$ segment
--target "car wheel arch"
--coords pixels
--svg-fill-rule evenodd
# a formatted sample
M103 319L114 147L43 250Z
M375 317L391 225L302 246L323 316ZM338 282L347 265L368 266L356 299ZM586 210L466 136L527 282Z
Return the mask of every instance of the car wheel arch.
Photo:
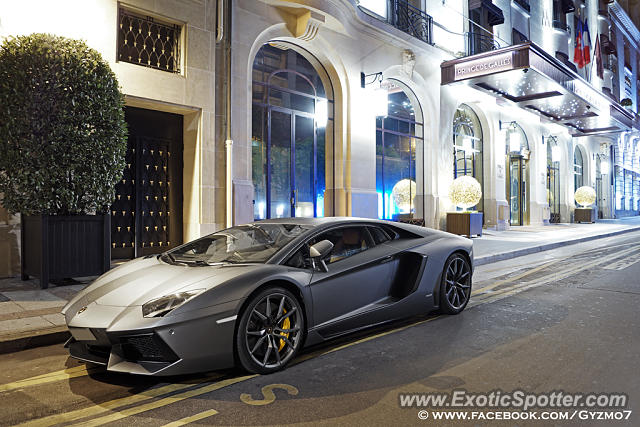
M299 287L290 281L281 279L276 279L272 280L269 280L256 287L252 292L247 295L238 311L238 320L254 296L268 288L275 287L280 287L285 289L292 293L299 301L302 308L306 328L303 332L301 349L304 347L307 335L307 331L309 327L306 301ZM235 327L233 339L236 341L238 332L239 321L237 321ZM238 359L237 350L234 344L234 359L237 365Z
M442 280L442 274L444 273L444 269L438 273L437 284L434 289L433 294L434 307L438 307L439 309L440 303L440 284ZM455 249L444 258L446 260L450 257L455 254L460 254L468 262L471 267L471 271L473 272L473 267L469 253L462 249Z

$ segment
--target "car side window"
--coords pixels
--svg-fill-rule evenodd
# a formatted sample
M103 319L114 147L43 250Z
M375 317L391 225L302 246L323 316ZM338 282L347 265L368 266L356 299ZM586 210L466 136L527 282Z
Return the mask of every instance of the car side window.
M309 247L316 243L324 240L328 240L332 242L334 246L330 254L325 261L328 265L342 260L369 249L372 245L371 240L366 228L362 226L356 227L343 227L331 230L316 237L309 241Z
M369 231L371 234L373 240L376 245L389 241L391 239L387 233L382 229L378 227L369 227Z
M298 268L312 268L312 263L309 254L309 248L320 241L327 240L331 241L334 246L330 254L324 261L328 265L337 262L364 251L374 246L366 227L362 226L355 227L343 227L331 230L321 234L309 240L289 258L285 265Z

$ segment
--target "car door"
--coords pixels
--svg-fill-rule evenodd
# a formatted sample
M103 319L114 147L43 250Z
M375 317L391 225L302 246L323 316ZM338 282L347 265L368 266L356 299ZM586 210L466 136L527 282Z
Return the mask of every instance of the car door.
M330 240L334 245L332 252L326 259L327 271L314 271L310 285L313 302L313 315L314 323L322 335L329 335L357 328L367 324L368 313L376 309L376 303L388 297L390 291L393 262L393 258L385 244L376 246L366 226L351 225L334 228L310 240L309 245L324 240Z

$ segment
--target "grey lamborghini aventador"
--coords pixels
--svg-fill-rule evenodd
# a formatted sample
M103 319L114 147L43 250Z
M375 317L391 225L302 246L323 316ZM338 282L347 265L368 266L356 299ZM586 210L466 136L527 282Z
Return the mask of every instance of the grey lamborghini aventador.
M149 375L173 375L239 366L251 372L268 373L284 368L301 348L370 326L435 310L455 315L465 309L471 293L473 252L471 240L434 230L406 224L366 219L333 217L314 219L291 218L261 221L220 231L160 254L132 260L104 274L68 303L63 312L72 337L67 343L71 356L85 361L106 365L108 370Z

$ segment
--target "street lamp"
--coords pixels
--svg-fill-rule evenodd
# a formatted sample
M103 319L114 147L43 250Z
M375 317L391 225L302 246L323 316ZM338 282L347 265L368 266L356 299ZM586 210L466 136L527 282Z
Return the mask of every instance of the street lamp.
M388 113L388 89L382 85L383 77L382 71L370 74L366 74L362 72L360 73L361 87L363 89L370 84L377 83L374 88L368 91L367 97L367 101L370 105L375 116L376 117L386 117ZM369 82L366 82L366 78L373 76L373 80Z

